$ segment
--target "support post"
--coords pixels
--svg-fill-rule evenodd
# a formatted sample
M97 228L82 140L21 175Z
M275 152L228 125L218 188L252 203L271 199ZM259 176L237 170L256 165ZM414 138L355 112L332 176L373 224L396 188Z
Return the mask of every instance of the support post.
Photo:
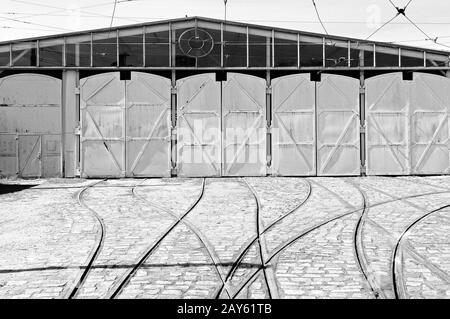
M177 96L176 75L176 71L172 69L171 80L171 175L176 177L177 173Z
M61 177L74 177L78 175L77 173L79 166L79 136L77 136L77 132L79 124L79 107L80 103L79 94L79 75L78 71L72 70L63 70L62 85L61 121Z
M266 126L267 130L266 137L266 151L267 171L268 175L272 175L272 118L272 95L271 78L271 74L269 69L266 72Z
M360 101L359 105L360 123L360 156L361 166L360 170L361 176L366 176L366 127L365 104L366 91L365 86L365 75L364 70L360 70ZM359 54L360 66L363 67L364 65L364 50L360 50Z

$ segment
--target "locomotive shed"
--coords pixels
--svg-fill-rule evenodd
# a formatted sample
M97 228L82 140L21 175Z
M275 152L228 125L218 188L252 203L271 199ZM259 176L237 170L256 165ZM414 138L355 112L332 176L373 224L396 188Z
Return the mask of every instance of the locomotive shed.
M207 298L214 299L269 298L391 298L450 298L450 175L449 129L450 85L449 52L198 17L192 17L5 42L0 44L0 298Z
M193 17L0 43L0 175L27 177L149 177L292 176L428 175L448 173L450 161L448 147L448 116L450 100L449 52L432 50L197 17Z

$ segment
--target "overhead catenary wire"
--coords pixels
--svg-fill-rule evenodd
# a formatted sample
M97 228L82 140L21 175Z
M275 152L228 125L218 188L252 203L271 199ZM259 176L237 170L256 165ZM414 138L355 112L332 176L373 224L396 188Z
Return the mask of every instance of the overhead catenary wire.
M38 3L33 0L12 0L10 1L43 7L58 9L57 11L52 11L55 13L33 13L30 17L42 16L45 15L53 15L57 16L57 12L62 12L66 11L77 10L77 13L82 12L86 13L82 16L95 18L96 16L111 17L109 15L93 12L80 11L82 9L103 6L109 4L110 6L112 1L83 6L77 6L77 8L64 8ZM317 21L308 20L250 20L246 19L244 20L234 19L234 21L249 22L267 22L302 23L317 23L321 25L326 33L328 34L328 30L324 27L326 23L346 24L353 24L368 23L363 21L354 21L350 20L344 21L329 21L323 20L319 13L316 2L312 1L318 17ZM426 40L416 39L409 41L401 39L396 40L391 40L387 43L417 42L430 41L436 45L444 46L448 48L444 43L440 43L436 40L443 37L437 37L433 39L430 35L426 34L419 25L426 24L450 24L450 22L443 22L429 21L415 22L404 19L407 21L395 21L392 19L386 23L395 24L415 24L425 36ZM114 14L111 20L121 19L139 22L144 22L135 19L141 19L150 20L146 17L121 16ZM13 17L22 22L19 23L27 23L31 24L35 22L23 21L24 17L15 17L20 13L14 12L5 12L2 14L10 14L15 16ZM118 4L125 2L142 1L144 0L117 0L113 2ZM56 30L62 30L62 28L49 26L40 25L43 27ZM3 25L6 30L10 25L13 29L15 25L14 23L8 24L4 23ZM405 7L405 10L414 0L410 0ZM168 19L170 18L150 18L154 20ZM12 18L0 16L0 19L10 19ZM368 39L380 30L377 30L366 39ZM389 1L396 9L394 2ZM60 16L66 16L66 14L60 14ZM13 22L19 22L12 20L7 20ZM73 30L64 29L68 31L75 31ZM384 27L384 24L380 29Z
M233 21L238 22L271 23L290 23L313 24L320 24L320 22L316 20L284 20L262 19L233 19ZM61 8L61 10L52 12L42 13L18 12L0 12L0 15L26 15L27 17L35 17L45 15L45 16L66 17L74 15L70 13L59 13L63 11L70 11L70 10ZM119 19L137 22L146 21L153 21L168 20L172 18L168 17L158 17L136 16L124 16L115 14L115 20ZM342 24L346 25L357 24L365 25L368 21L356 20L347 20L343 21L335 20L321 20L325 24ZM77 15L80 17L92 18L103 17L109 17L111 16L92 12L80 11L82 14ZM418 22L414 22L419 25L450 25L450 22L440 21L422 21ZM410 22L397 21L390 24L399 25L410 24ZM46 6L44 7L59 8L52 6ZM133 2L137 0L129 0ZM26 17L18 17L22 19ZM118 1L119 4L122 1Z
M450 48L450 46L437 42L438 38L433 38L429 35L421 28L408 16L407 17L406 11L407 7L411 4L412 0L409 1L405 7L401 8L396 6L392 1L393 0L388 0L391 4L397 11L397 16L399 15L403 15L410 23L424 35L428 38L427 39L432 41L436 44L447 48Z
M73 30L65 28L54 26L47 25L43 24L26 21L14 18L2 17L1 19L9 20L12 21L25 24L38 26L42 27L49 28L62 31L73 31Z
M390 23L395 19L397 18L399 14L397 13L396 15L389 20L387 21L373 32L364 40L369 40L371 37L377 33L383 28Z
M320 16L317 6L315 2L315 0L312 0L313 5L317 16L320 23L323 29L327 35L329 34L326 28L325 27L323 22Z
M110 18L110 15L103 14L95 12L86 11L82 9L88 9L95 8L107 5L111 5L111 1L103 3L93 5L77 7L78 8L66 8L50 5L40 4L23 0L10 0L17 2L30 5L35 6L53 9L58 9L55 11L40 13L34 13L30 14L25 12L26 16L18 17L22 19L27 18L31 18L41 16L49 16L53 15L57 16L56 14L69 11L69 12L73 10L77 10L77 15L82 16L84 15L79 15L79 13L91 17L106 17ZM115 16L115 18L135 22L141 22L131 17L123 18ZM117 0L117 4L125 2L134 2L140 0ZM70 14L60 15L61 16L73 16L73 13L68 13Z
M114 4L113 11L111 16L110 27L109 25L110 30L108 31L111 31L113 24L115 14L117 5L117 0L114 0Z
M448 46L444 44L437 42L438 38L439 37L433 38L426 33L425 31L412 21L409 17L405 15L405 18L416 28L430 40L437 44L438 45L443 46L447 48L450 48L450 46Z

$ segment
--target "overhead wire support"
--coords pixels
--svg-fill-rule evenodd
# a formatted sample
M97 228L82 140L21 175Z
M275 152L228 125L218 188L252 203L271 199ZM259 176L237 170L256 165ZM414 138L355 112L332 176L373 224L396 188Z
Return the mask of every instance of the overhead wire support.
M393 0L388 0L391 4L397 11L396 15L392 18L386 22L377 29L364 40L368 40L369 39L383 28L390 23L400 15L406 16L405 12L408 6L411 4L412 0L409 1L405 7L401 8L396 6L392 1Z
M320 23L326 34L329 35L328 31L327 30L324 25L319 13L318 9L316 5L315 0L312 0L313 5L317 16Z
M391 4L397 11L397 15L395 16L402 15L417 29L424 35L428 38L426 39L429 40L433 42L438 45L448 48L450 48L450 46L437 42L438 38L439 37L433 38L429 35L413 21L412 20L406 13L406 10L413 0L411 0L407 3L405 7L401 8L396 6L392 1L393 0L388 0Z

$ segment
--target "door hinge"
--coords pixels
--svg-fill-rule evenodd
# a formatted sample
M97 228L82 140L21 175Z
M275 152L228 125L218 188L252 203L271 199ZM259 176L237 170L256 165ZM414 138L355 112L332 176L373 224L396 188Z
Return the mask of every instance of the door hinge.
M365 86L361 87L360 86L359 93L361 94L365 94L366 90Z
M172 88L171 86L171 94L177 94L178 90L177 86L173 86Z
M78 125L75 129L75 135L81 135L81 126L79 123Z
M75 93L74 91L75 95L80 95L80 87L75 87Z
M360 126L360 133L365 134L366 132L366 126Z
M272 94L272 86L268 86L267 88L266 86L266 94Z

